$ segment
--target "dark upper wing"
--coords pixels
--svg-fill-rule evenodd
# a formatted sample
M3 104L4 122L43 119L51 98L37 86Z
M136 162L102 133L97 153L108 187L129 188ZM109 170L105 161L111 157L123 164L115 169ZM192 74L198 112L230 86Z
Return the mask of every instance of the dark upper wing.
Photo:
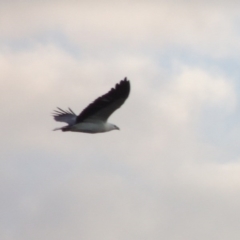
M65 122L69 124L70 125L74 124L76 121L77 116L70 108L66 111L61 109L62 108L56 108L58 109L53 112L53 116L55 120L61 122Z
M84 109L79 115L76 120L76 123L91 119L94 120L106 121L111 114L123 104L129 95L130 91L130 82L129 82L126 77L124 80L120 81L120 83L116 84L115 88L112 88L109 92L102 96L98 98Z

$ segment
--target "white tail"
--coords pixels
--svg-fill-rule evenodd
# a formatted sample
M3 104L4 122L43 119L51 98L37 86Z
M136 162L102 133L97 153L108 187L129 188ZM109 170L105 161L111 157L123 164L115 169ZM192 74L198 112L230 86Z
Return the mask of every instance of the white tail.
M62 130L62 127L58 128L53 129L53 131Z

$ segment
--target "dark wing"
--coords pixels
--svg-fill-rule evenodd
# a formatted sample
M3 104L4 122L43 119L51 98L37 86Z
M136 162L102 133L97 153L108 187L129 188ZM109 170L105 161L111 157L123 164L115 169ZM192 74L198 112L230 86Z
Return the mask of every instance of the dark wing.
M62 108L56 108L58 109L53 112L53 116L55 120L61 122L65 122L69 124L67 125L71 125L75 124L77 116L69 107L67 111L60 109Z
M129 82L126 77L124 80L120 81L120 83L116 84L115 88L112 88L109 92L102 96L98 98L84 109L79 115L76 120L76 123L80 123L79 122L91 120L96 121L106 121L111 114L123 104L129 95L130 91L130 82Z

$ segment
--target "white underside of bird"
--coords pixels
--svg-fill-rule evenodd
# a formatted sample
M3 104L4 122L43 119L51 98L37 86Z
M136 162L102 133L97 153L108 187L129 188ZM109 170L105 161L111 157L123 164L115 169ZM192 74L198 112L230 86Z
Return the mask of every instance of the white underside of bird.
M92 133L98 133L107 132L113 130L120 130L118 127L113 124L106 122L102 122L96 121L98 122L84 122L72 125L70 130L69 131L75 132ZM55 128L54 131L59 130L63 130L64 127L59 127L61 128Z

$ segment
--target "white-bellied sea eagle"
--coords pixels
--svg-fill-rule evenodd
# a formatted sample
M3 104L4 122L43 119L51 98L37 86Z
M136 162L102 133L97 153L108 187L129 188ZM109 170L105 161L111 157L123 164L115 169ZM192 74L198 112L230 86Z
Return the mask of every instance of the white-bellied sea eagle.
M76 132L93 133L98 133L107 132L113 130L119 130L119 128L115 125L107 122L107 120L111 114L123 104L128 97L130 92L130 81L126 78L122 79L118 84L107 93L99 97L85 108L78 116L69 108L65 111L60 108L54 111L53 116L56 121L60 122L64 122L69 125L54 129L55 130L62 130L63 132L68 131Z

